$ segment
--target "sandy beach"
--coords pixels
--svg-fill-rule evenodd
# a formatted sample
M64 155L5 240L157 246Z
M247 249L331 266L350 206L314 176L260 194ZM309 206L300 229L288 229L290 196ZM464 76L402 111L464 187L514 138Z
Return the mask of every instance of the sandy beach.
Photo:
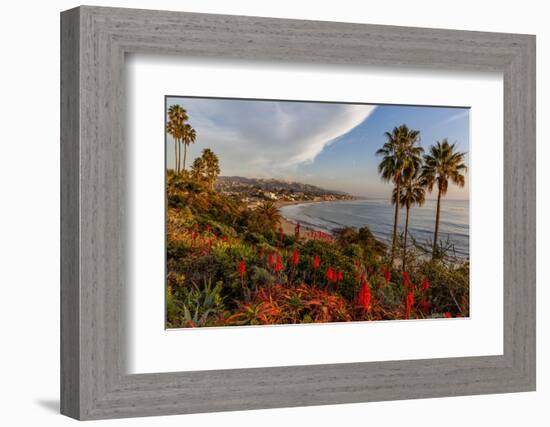
M294 236L296 224L287 219L283 217L281 217L281 223L280 221L281 228L282 228L285 235ZM300 225L300 234L308 233L306 232L308 231L313 231L307 227Z
M281 213L281 221L280 225L285 235L294 236L297 223L284 217ZM280 201L276 202L276 207L279 208L286 206L293 205L313 203L326 202L323 200L306 200L302 201ZM300 224L300 234L303 239L308 240L312 239L312 233L319 233L319 230Z

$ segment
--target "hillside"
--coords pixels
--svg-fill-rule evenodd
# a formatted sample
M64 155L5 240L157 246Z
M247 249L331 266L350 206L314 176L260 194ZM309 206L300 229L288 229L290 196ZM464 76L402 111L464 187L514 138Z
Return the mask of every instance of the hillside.
M265 199L289 201L308 200L350 200L354 197L342 191L329 190L316 186L297 182L272 179L251 178L236 176L221 176L217 178L215 186L216 190L224 194L237 194L251 201L256 199L260 200Z

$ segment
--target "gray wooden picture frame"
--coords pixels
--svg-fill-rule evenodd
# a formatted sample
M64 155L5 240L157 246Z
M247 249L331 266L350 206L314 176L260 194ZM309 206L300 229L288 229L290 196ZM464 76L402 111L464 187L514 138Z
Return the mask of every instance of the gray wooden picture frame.
M535 36L506 34L187 13L92 7L82 6L61 13L61 413L81 420L314 405L526 391L535 390ZM231 59L253 59L351 66L372 65L460 70L485 70L502 72L504 81L504 354L496 356L435 359L127 375L125 368L126 344L125 299L127 234L125 193L126 185L124 63L126 53L148 53Z

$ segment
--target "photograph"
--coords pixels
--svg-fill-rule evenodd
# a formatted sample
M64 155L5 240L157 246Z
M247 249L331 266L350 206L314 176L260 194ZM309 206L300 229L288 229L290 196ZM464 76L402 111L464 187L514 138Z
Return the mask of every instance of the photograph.
M469 107L397 105L165 96L166 231L166 329L182 328L421 319L469 317L470 294L469 241Z

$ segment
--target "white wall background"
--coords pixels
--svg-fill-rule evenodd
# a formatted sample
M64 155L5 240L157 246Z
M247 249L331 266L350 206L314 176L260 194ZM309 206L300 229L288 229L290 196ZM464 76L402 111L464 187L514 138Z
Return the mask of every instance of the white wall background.
M75 422L58 414L59 300L59 11L79 5L77 1L60 0L47 2L31 1L3 3L0 25L2 60L0 67L0 322L1 333L0 422L8 426L28 425L65 426ZM382 2L295 0L260 1L254 0L180 0L98 1L97 5L233 14L476 30L528 33L537 34L538 76L538 210L538 392L527 393L314 407L108 421L111 426L173 426L185 424L205 426L300 425L332 426L350 423L361 425L454 426L492 425L507 426L547 426L550 421L550 374L548 356L550 316L545 303L550 295L545 286L550 276L543 266L548 257L549 226L540 220L550 215L549 169L543 167L550 150L543 142L544 119L550 116L548 83L550 72L550 34L544 2L539 0L497 1L462 0L450 3L439 0L389 0Z

